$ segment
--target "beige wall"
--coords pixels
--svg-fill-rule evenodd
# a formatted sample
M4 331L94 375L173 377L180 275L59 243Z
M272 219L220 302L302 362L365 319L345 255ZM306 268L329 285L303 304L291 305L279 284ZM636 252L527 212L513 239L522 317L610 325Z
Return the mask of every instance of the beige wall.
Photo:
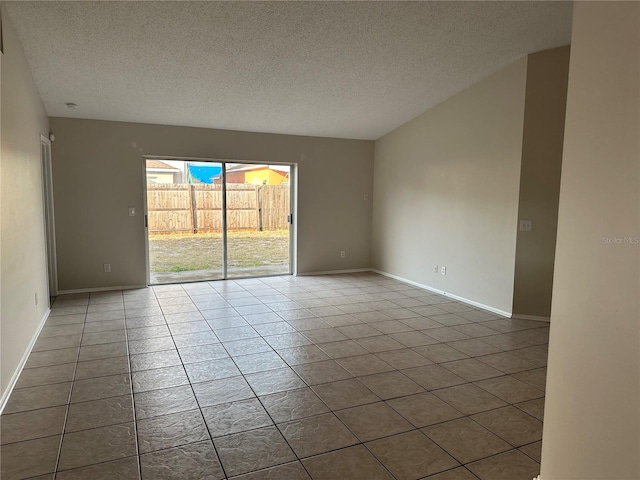
M560 181L569 60L569 46L528 55L520 186L518 219L532 221L532 231L519 231L517 235L513 306L513 315L550 318Z
M40 141L39 134L48 134L48 121L45 110L34 85L21 48L5 10L1 6L5 54L1 56L1 199L0 319L1 355L0 392L4 395L31 341L48 309L47 276L44 233L41 174ZM40 300L35 305L35 293Z
M143 216L128 217L128 206L143 212L143 155L157 155L236 160L251 160L267 163L285 162L298 164L298 273L344 269L369 268L370 261L371 201L364 201L363 196L372 192L373 141L363 141L251 133L193 128L73 119L51 118L51 129L57 136L52 148L59 284L61 290L140 285L146 283ZM103 273L103 263L112 263L112 273ZM340 250L346 250L346 259L340 259Z
M577 2L574 7L570 69L550 336L550 344L541 471L541 480L637 480L640 476L640 356L639 305L640 247L635 240L640 236L640 143L640 5L636 2ZM632 239L631 243L616 243L615 237Z
M525 99L526 57L437 106L375 142L374 174L373 268L510 313L512 307L519 185ZM445 265L448 273L444 277L434 272L434 265Z

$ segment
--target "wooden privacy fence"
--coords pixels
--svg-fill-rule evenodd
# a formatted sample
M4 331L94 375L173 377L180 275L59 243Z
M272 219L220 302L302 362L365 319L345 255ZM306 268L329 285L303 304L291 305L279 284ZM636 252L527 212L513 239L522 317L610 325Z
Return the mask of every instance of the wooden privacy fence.
M202 233L222 231L222 191L220 185L206 184L148 184L147 189L148 223L149 232L155 234L182 233ZM290 213L290 195L289 186L274 185L227 184L227 227L229 231L248 230L275 230L288 228L287 217Z

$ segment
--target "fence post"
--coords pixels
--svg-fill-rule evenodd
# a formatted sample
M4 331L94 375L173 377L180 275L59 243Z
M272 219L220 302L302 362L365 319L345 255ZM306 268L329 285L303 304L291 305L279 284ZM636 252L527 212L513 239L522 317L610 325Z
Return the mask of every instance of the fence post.
M191 212L193 231L194 234L198 233L197 207L197 204L195 192L195 184L189 184Z
M263 231L263 218L262 197L262 186L258 186L257 189L257 193L258 215L258 227L259 231Z

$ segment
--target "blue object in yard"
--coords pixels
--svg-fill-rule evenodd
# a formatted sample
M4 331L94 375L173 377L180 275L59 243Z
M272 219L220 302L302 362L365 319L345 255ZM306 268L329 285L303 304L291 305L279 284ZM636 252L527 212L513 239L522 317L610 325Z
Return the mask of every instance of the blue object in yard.
M189 164L188 167L188 183L199 183L212 184L214 177L220 176L222 167L219 165L195 165Z

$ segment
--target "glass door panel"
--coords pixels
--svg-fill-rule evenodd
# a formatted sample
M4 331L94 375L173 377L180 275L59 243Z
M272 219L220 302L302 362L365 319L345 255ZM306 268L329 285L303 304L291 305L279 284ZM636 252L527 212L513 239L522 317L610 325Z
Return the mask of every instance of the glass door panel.
M227 278L231 278L286 274L290 274L290 231L289 216L291 212L290 203L290 167L279 165L263 165L240 163L226 163L226 205L227 245Z
M176 283L219 279L223 278L223 245L222 164L213 162L197 162L178 160L154 160L146 159L147 200L147 223L149 258L149 284Z

